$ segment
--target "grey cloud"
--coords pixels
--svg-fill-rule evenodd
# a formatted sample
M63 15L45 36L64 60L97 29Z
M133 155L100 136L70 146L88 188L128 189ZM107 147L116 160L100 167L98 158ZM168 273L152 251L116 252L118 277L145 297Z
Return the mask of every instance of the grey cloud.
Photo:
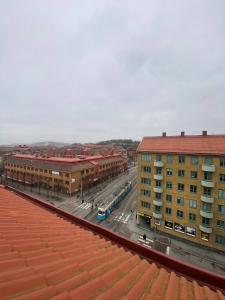
M181 130L192 133L198 133L203 129L216 133L224 132L225 123L223 113L225 109L225 41L224 37L225 19L225 3L221 0L173 1L172 6L170 1L78 1L0 1L0 93L1 115L0 143L29 142L44 140L53 140L69 142L78 141L82 142L124 137L139 139L144 135L156 135L165 130L172 134L177 133Z

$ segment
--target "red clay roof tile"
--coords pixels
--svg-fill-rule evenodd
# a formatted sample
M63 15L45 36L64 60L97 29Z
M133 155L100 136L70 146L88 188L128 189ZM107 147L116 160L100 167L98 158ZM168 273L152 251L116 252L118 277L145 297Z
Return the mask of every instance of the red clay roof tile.
M163 137L163 136L144 137L142 141L139 145L137 151L140 152L165 153L185 153L189 154L196 153L194 154L217 155L225 155L225 135L209 135L205 136L201 135L187 135L183 136L167 136Z
M0 251L2 255L0 259L0 299L35 300L52 299L56 300L87 299L143 299L211 299L225 300L223 293L218 289L213 290L204 284L200 286L195 280L188 280L172 271L147 260L121 247L116 244L80 227L80 225L74 224L43 208L36 205L28 200L8 191L0 186Z

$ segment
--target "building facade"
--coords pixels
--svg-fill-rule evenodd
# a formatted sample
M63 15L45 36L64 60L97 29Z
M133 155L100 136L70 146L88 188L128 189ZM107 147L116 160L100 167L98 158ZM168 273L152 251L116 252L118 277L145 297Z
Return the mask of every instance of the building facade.
M177 237L189 240L196 243L225 251L225 135L209 135L204 131L202 135L190 136L186 136L183 131L180 136L167 136L164 132L162 137L144 137L138 148L138 173L137 196L137 223L146 221L150 227Z
M6 183L14 182L15 181L27 185L34 186L48 190L56 191L71 195L79 190L88 188L93 185L106 179L117 175L127 170L127 162L125 158L119 155L103 156L92 156L86 157L82 156L74 158L62 157L47 157L31 155L25 155L21 154L19 155L15 155L8 157L4 164L4 176Z

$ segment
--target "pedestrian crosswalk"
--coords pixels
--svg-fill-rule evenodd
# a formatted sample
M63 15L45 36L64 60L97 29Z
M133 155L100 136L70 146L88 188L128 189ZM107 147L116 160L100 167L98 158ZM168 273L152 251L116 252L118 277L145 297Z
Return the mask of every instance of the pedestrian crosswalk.
M131 215L132 214L121 213L120 215L116 215L113 220L119 222L126 224L127 224L129 219Z
M82 209L86 209L84 210L89 209L90 209L92 205L92 203L85 202L81 204L78 206L78 207Z

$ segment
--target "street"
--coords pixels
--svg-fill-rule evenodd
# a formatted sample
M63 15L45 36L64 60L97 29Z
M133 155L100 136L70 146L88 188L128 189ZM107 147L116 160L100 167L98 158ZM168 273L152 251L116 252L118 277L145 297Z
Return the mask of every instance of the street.
M84 192L82 200L80 195L71 197L60 195L57 197L48 195L42 190L40 194L37 190L31 192L29 188L26 188L25 192L43 201L49 202L53 205L74 215L85 219L96 224L126 237L147 247L152 248L184 261L216 273L225 274L224 254L181 240L159 232L151 231L147 223L141 222L139 226L136 223L136 167L129 168L129 173L121 174L115 178L108 180L89 190ZM101 221L97 219L98 205L106 199L128 181L132 181L133 185L132 189L122 201L116 209L114 209L107 219Z

